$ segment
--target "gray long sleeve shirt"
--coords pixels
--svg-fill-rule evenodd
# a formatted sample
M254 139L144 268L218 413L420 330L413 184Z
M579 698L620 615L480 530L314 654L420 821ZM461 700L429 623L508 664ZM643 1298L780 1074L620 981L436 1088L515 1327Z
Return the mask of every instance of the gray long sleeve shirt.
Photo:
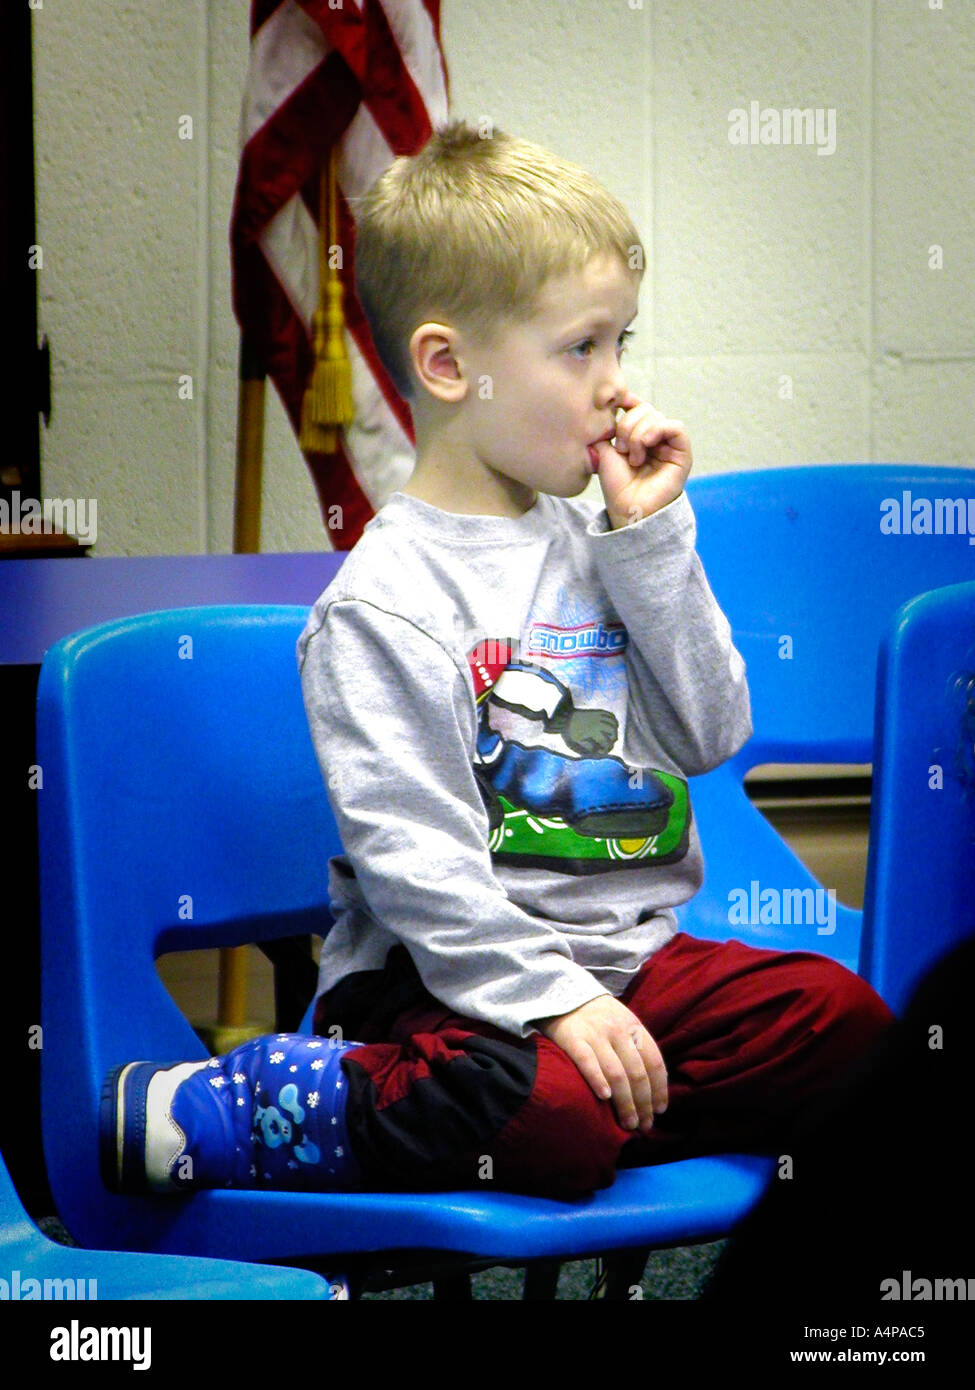
M457 1013L527 1037L534 1020L566 1012L605 992L619 996L645 961L677 932L673 907L693 896L703 880L703 862L685 779L711 769L736 752L752 733L745 668L694 549L695 523L687 494L635 524L614 532L598 503L541 495L519 519L452 514L396 492L372 521L312 611L297 646L306 713L345 853L329 862L329 892L335 924L323 947L318 989L326 991L351 972L381 968L391 945L405 944L428 991Z

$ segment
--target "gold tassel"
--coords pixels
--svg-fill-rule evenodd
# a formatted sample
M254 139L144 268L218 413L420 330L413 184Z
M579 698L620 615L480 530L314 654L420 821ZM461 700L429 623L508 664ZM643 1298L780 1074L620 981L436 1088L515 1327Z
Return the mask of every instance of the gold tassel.
M313 317L313 343L315 362L302 404L299 443L304 452L329 454L337 451L339 428L351 424L355 414L352 396L351 367L343 336L342 285L336 268L328 264L328 245L337 245L336 146L329 153L327 170L322 168L320 180L319 259L319 306Z

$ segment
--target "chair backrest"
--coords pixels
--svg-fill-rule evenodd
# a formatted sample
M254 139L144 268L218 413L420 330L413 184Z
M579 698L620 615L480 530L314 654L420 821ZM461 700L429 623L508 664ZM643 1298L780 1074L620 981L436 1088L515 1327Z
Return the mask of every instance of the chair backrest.
M677 915L685 930L715 939L738 937L779 949L800 947L829 955L857 969L862 914L837 902L831 909L825 895L830 885L820 885L742 791L742 779L749 768L764 763L869 763L873 762L874 692L878 646L893 614L904 601L926 590L969 578L975 566L975 551L969 546L968 517L975 535L975 470L920 465L828 464L691 477L688 492L698 524L697 546L710 583L746 660L755 734L734 759L690 786L705 857L704 888ZM742 931L729 919L729 894L825 890L817 901L818 915L832 914L832 922L768 923ZM959 498L965 516L940 504Z
M904 1008L917 982L952 946L975 934L975 582L946 587L917 597L898 610L881 645L877 676L877 742L861 965L861 971L896 1011Z
M687 488L698 523L698 549L713 590L728 617L748 670L756 733L738 760L741 771L760 762L870 763L872 756L875 673L879 642L896 608L921 592L966 580L975 573L975 550L969 544L969 533L975 537L975 469L849 463L738 472L692 479ZM963 508L944 506L958 499Z
M295 657L295 644L308 613L305 608L256 606L183 609L134 617L82 631L54 645L44 659L38 690L37 755L44 779L39 801L42 908L42 1103L60 1122L44 1129L53 1188L58 1167L80 1163L98 1173L94 1126L102 1080L112 1065L139 1058L173 1060L206 1055L201 1043L164 988L153 963L165 951L245 942L328 929L327 865L339 842L309 734ZM65 1102L63 1064L73 1057L69 1104ZM57 1075L47 1057L61 1058Z

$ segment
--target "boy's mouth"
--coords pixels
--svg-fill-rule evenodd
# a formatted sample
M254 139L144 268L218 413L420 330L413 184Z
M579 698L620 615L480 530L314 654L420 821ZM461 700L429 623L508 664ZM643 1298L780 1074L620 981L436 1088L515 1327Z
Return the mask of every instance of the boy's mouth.
M591 470L594 474L598 471L599 463L599 459L598 452L595 447L597 443L611 440L615 434L615 427L612 427L605 432L595 441L587 446Z

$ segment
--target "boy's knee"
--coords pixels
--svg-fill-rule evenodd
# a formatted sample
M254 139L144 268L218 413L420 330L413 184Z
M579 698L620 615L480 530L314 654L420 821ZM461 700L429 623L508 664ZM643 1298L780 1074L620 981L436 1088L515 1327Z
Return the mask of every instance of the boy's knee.
M886 1031L895 1018L892 1011L869 983L852 971L831 959L823 957L815 977L810 983L810 991L821 1029L829 1028L840 1030L852 1041L868 1045Z
M534 1084L529 1098L500 1134L496 1146L497 1176L506 1185L566 1198L578 1196L613 1183L620 1151L632 1134L619 1127L611 1103L599 1100L568 1055L550 1039L536 1035L537 1066Z
M892 1012L872 987L859 976L831 959L817 956L814 964L805 962L801 966L801 985L798 980L798 1015L790 1010L792 1026L781 1037L783 1052L792 1075L791 1095L793 1100L816 1098L832 1089L843 1076L875 1047L894 1021Z

